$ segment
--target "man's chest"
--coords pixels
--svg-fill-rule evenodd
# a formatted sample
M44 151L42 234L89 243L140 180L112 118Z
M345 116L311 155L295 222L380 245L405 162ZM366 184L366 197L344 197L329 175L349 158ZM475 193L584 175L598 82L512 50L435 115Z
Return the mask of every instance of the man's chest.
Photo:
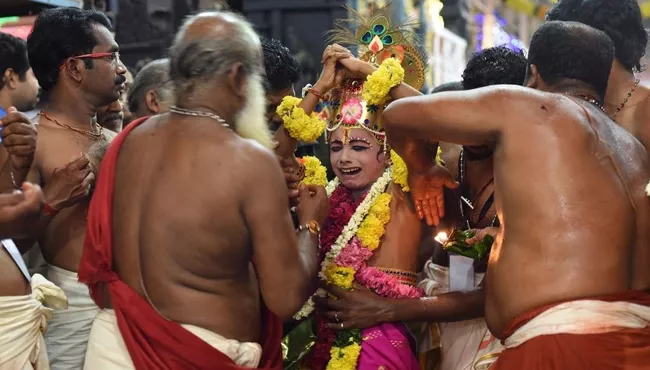
M41 180L42 184L46 184L49 180L56 169L61 168L82 156L87 154L92 146L98 140L93 138L83 136L76 133L62 134L63 133L47 134L42 140L39 140L37 151L36 160L37 166L41 176Z

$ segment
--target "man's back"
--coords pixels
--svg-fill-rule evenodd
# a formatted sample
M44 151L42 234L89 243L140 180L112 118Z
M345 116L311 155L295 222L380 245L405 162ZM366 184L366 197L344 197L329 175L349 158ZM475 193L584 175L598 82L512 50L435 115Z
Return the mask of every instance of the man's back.
M650 263L649 235L650 207L643 188L650 178L643 146L595 106L578 97L567 97L529 90L529 98L539 102L539 110L529 112L526 124L511 124L502 137L495 155L495 176L497 203L504 229L493 247L488 274L488 294L486 306L486 318L492 331L500 335L515 317L534 308L563 301L650 288L650 274L647 267Z
M255 149L253 144L234 135L213 120L196 118L191 122L171 122L169 114L151 118L131 133L122 146L117 164L115 182L113 228L115 268L122 280L142 296L148 297L151 303L164 317L180 323L199 326L229 338L241 341L255 341L259 340L260 324L259 289L251 262L252 250L242 208L245 189L242 180L254 170Z

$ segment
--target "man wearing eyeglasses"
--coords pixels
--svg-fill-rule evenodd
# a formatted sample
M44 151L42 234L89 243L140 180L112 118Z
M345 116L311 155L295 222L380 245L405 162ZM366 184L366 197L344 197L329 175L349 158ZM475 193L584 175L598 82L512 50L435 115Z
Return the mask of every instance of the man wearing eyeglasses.
M65 291L69 301L68 310L55 310L53 319L49 323L45 338L52 369L76 370L83 367L86 346L92 322L98 310L90 297L86 286L77 282L77 272L85 238L86 220L90 189L94 181L96 164L90 162L89 151L101 153L115 135L96 124L97 109L116 101L124 91L126 69L120 60L118 46L111 32L111 23L103 13L73 8L55 8L40 14L28 39L28 52L31 65L41 87L49 95L48 103L36 118L39 132L35 157L28 179L43 188L45 203L38 230L32 237L38 240L48 265L48 278Z

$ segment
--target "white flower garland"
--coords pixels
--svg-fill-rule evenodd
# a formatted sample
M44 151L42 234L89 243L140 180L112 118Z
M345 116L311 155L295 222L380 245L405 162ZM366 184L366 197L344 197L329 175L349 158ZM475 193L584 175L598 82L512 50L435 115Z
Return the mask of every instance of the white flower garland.
M343 249L356 234L361 223L367 215L371 207L379 196L385 192L392 178L392 168L388 168L384 173L373 185L370 189L367 195L358 207L348 223L343 229L341 233L323 260L319 274L320 279L325 280L325 272L330 262L335 261ZM294 319L299 320L307 317L314 311L314 304L313 300L314 296L324 297L327 292L319 288L315 294L305 303L298 313L294 314ZM329 197L340 183L337 178L328 183L326 191Z

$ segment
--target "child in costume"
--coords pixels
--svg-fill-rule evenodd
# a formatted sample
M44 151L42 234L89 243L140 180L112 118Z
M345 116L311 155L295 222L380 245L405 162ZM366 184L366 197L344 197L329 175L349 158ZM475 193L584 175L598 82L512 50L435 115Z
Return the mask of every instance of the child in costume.
M342 22L332 34L332 42L360 45L365 51L359 59L350 56L339 60L348 78L324 97L326 107L319 116L327 121L327 136L330 149L330 158L336 178L327 185L327 192L330 197L330 214L321 231L321 270L319 276L322 283L352 290L355 283L385 297L398 298L419 298L424 292L416 286L419 247L423 238L430 237L429 231L414 212L408 189L406 167L401 159L389 149L387 139L382 127L381 114L385 106L393 99L418 94L423 84L425 67L419 53L410 43L410 32L403 26L393 27L388 18L388 8L383 8L367 20L357 16L357 30L354 34ZM306 369L384 369L415 370L419 368L414 352L414 340L404 324L396 322L383 324L361 330L346 328L344 317L334 317L337 327L329 327L327 318L315 315L316 340L299 367ZM295 317L301 319L310 316L314 308L312 298ZM302 115L294 109L283 109L282 104L277 111L283 119ZM319 290L316 295L323 296L325 291ZM286 350L296 352L293 347Z

